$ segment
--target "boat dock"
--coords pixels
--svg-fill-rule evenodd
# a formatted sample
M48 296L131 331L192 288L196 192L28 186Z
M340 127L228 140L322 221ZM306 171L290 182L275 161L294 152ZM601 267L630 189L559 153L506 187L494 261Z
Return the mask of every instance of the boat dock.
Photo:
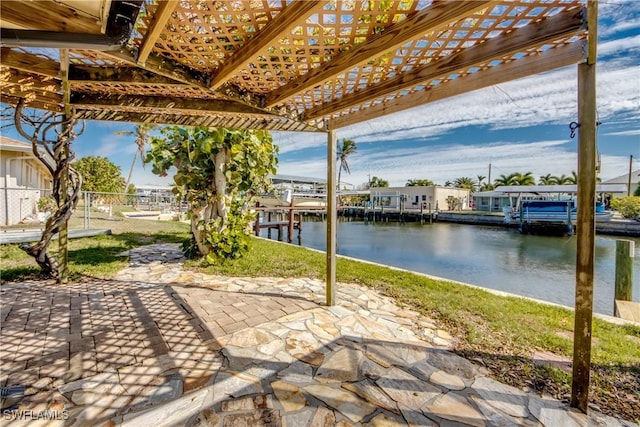
M266 229L268 238L272 239L272 231L277 229L277 241L284 241L284 231L287 230L287 239L288 243L293 243L294 230L298 230L297 236L299 244L300 242L303 225L303 214L310 212L325 212L324 207L296 206L292 201L289 206L268 207L259 205L254 208L258 212L253 227L255 235L259 236L261 230Z
M430 210L414 209L397 209L381 207L372 208L357 206L346 206L338 208L338 216L340 217L361 219L367 222L409 222L432 223L437 221L438 213Z

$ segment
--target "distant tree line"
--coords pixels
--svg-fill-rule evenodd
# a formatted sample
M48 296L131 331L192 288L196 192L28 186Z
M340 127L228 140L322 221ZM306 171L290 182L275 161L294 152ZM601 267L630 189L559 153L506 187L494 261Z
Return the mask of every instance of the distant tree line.
M492 182L487 182L487 177L480 175L474 177L459 177L452 180L448 180L444 183L444 187L469 189L471 192L482 191L490 191L500 186L519 186L542 185L556 185L577 184L577 173L573 170L569 176L564 174L557 176L549 174L540 176L537 182L532 172L520 173L522 172L516 172L508 174L502 174ZM378 177L373 177L370 182L358 186L363 189L367 189L373 187L388 187L388 181ZM409 179L404 186L437 186L437 183L429 179L422 178L420 179Z

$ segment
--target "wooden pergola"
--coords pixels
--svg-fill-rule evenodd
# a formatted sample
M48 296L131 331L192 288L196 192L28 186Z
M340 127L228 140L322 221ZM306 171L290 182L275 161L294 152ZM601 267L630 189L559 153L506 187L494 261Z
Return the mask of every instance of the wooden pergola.
M595 227L594 213L596 149L595 76L597 0L308 0L42 0L38 1L2 0L0 7L1 46L0 93L4 104L16 105L21 100L29 107L75 115L79 119L290 131L326 132L328 199L327 243L327 305L335 302L336 219L336 133L337 129L470 91L578 63L579 174L576 279L576 309L572 405L587 410L590 359Z

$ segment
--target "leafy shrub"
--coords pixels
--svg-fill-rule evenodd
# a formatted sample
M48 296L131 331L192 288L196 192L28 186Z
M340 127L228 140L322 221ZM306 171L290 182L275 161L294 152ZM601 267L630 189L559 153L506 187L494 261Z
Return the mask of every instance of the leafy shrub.
M611 200L611 206L620 213L623 217L628 218L640 218L640 196L629 196Z
M57 206L55 199L51 196L46 196L39 198L37 204L38 210L41 212L52 212L56 210Z

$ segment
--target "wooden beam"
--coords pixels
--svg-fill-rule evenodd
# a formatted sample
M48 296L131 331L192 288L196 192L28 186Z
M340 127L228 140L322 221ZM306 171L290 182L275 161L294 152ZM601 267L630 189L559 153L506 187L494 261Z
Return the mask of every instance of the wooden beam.
M331 306L336 304L335 295L336 291L335 287L336 283L336 259L337 237L337 194L336 187L337 139L335 130L330 129L327 133L328 138L327 151L327 215L326 238L326 305Z
M561 47L550 49L539 54L516 60L458 78L429 88L425 90L417 91L390 101L380 103L353 113L339 117L330 121L331 127L337 129L364 121L381 117L401 111L498 84L578 63L583 56L585 42L579 42Z
M570 405L586 413L588 409L590 373L593 308L593 297L595 254L595 214L597 143L596 72L597 15L597 0L588 0L588 53L586 61L578 65L578 120L579 124L578 159L577 212L576 232L577 238L575 308L572 389Z
M196 115L182 114L177 111L173 113L151 112L140 111L136 112L128 111L117 111L105 109L96 109L86 110L79 106L76 110L76 114L79 119L86 120L115 121L123 122L140 123L174 124L185 126L199 126L256 129L280 131L311 132L319 132L323 130L302 123L275 116L268 117L250 116L236 116L231 119L229 115Z
M0 89L3 98L6 96L18 98L24 98L28 103L32 104L37 101L43 103L62 104L63 98L60 94L44 91L38 89L30 90L20 90L20 88L8 86L10 87L3 87Z
M583 30L583 9L561 13L537 23L526 26L488 40L436 61L401 74L396 77L385 80L378 84L356 92L310 110L305 115L306 120L322 117L378 99L402 90L464 70L492 60L506 57L546 43L572 36Z
M81 13L76 9L56 1L2 1L0 4L0 13L2 20L23 29L97 34L101 34L101 17L98 16L94 17Z
M70 92L71 94L69 79L69 50L67 49L60 49L60 74L62 81L63 110L64 110L66 116L70 117L71 113L70 100Z
M243 114L267 117L272 116L263 110L251 107L238 102L227 100L216 100L204 99L196 100L185 98L162 97L129 95L99 95L78 93L71 96L71 103L75 106L82 106L87 107L91 106L112 107L120 107L125 109L148 110L174 110L178 115L180 111L197 112L209 114L211 113L230 114Z
M69 78L72 83L113 83L122 84L131 83L160 84L168 86L183 86L187 84L174 79L159 75L148 70L135 67L103 67L83 65L71 65L69 72Z
M27 53L3 47L0 51L0 65L31 73L58 78L59 76L60 68L59 63L53 60Z
M129 48L124 48L119 51L113 52L106 51L101 53L112 58L117 61L122 61L128 65L137 66L151 72L164 77L202 89L209 90L229 99L235 100L257 108L264 108L264 96L258 95L244 91L232 85L226 84L215 91L209 88L209 77L200 72L185 67L175 61L158 56L151 53L144 64L137 64L135 56Z
M37 90L55 93L60 93L60 81L50 78L43 78L43 76L26 73L16 69L8 69L6 70L0 71L0 87L17 87L20 91L33 90Z
M156 41L164 29L167 22L176 8L179 4L179 1L175 0L159 0L158 8L153 16L150 24L139 51L137 61L140 65L145 63L154 46Z
M211 83L211 89L217 89L225 83L228 79L232 77L242 68L255 59L258 54L274 44L278 39L290 34L291 30L297 26L301 25L304 19L312 14L316 11L323 8L328 0L308 0L292 2L268 23L253 37L245 42L241 49L228 58L224 63L214 74Z
M297 94L302 93L325 82L346 71L385 53L391 51L408 42L429 32L440 29L468 15L492 5L496 1L455 1L451 2L438 2L423 10L408 17L404 20L385 29L381 35L374 37L339 55L295 80L270 93L267 98L267 106L283 103Z
M128 48L124 47L118 51L109 51L101 52L102 55L109 57L118 62L122 62L130 66L138 67L156 74L170 79L197 87L208 89L207 83L208 77L198 71L192 70L177 63L175 61L151 54L149 56L144 64L138 64L134 52Z
M61 112L62 110L59 102L51 102L43 101L39 98L31 100L29 98L25 98L17 96L9 95L2 93L0 96L1 103L2 102L15 107L21 99L25 99L25 106L30 108L34 108L43 110L57 112Z

